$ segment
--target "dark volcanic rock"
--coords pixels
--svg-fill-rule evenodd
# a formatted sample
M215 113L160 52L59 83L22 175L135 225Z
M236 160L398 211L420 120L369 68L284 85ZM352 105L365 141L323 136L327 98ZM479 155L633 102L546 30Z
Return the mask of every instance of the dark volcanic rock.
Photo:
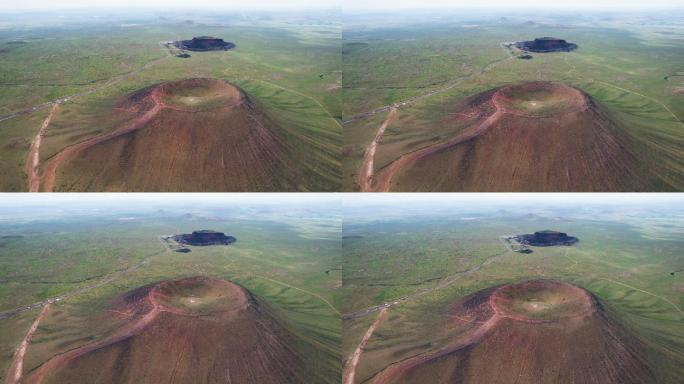
M565 40L551 37L543 37L539 38L536 38L532 41L515 42L516 47L522 50L541 53L552 52L568 52L578 48L577 44L569 43Z
M235 47L235 44L231 42L226 42L222 39L213 37L205 36L199 36L201 37L196 37L191 40L183 40L174 42L174 44L177 48L190 51L197 51L201 52L208 51L214 51L229 50Z
M179 243L196 246L219 245L228 245L235 242L236 238L232 236L226 236L224 233L210 230L198 230L200 231L195 231L190 234L180 234L174 236L174 240Z
M516 240L522 244L534 246L550 246L565 245L567 246L572 245L579 241L579 239L575 237L569 236L565 233L548 230L535 232L534 234L525 234L517 236Z

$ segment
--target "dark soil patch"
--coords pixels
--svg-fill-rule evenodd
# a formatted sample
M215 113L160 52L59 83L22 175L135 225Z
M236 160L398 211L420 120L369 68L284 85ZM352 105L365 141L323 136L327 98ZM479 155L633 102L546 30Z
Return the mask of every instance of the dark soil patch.
M235 44L231 42L227 42L219 38L207 36L199 36L201 37L196 37L191 40L186 40L176 41L173 43L177 48L185 50L198 52L215 51L226 51L235 48Z
M580 240L576 237L568 236L566 233L548 230L535 232L534 234L525 234L516 236L516 240L521 244L535 246L568 246L576 243Z
M174 240L179 243L196 246L223 245L228 245L234 243L237 239L232 236L226 236L224 233L210 230L198 230L200 231L195 231L190 234L180 234L173 237Z
M577 49L577 45L573 43L569 43L565 40L551 37L542 37L529 41L516 42L515 46L521 50L540 53L557 52L568 52Z

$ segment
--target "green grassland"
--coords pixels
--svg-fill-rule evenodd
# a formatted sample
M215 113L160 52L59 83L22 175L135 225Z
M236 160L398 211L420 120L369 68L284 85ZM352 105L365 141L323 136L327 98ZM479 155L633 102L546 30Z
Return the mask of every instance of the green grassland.
M339 190L340 179L341 101L340 38L341 26L332 15L325 14L302 19L286 16L250 19L246 16L229 18L205 19L198 21L146 19L136 24L122 24L112 21L96 25L88 24L38 28L12 28L0 30L0 49L4 49L0 66L0 116L76 94L63 104L48 132L41 149L41 160L47 159L66 146L112 130L121 119L112 109L121 98L130 93L161 82L193 77L208 77L220 79L242 87L254 101L262 105L272 119L283 126L288 143L309 180L301 189L320 190ZM3 153L8 152L15 161L3 161L2 168L2 190L25 190L20 149L5 148L23 142L22 149L34 137L47 110L39 110L30 115L0 122L0 141ZM158 43L162 41L185 39L201 35L214 35L237 44L234 50L222 52L192 52L191 58L178 58Z
M61 350L109 335L122 322L108 312L113 299L137 287L169 279L204 275L228 279L250 290L276 314L298 338L297 346L309 367L313 382L338 382L340 374L340 266L339 237L330 234L340 232L340 219L334 213L299 212L296 218L264 211L243 211L236 207L207 211L198 205L187 214L165 212L144 214L109 213L87 214L74 218L52 218L20 224L3 222L0 227L3 238L0 242L0 312L66 294L65 299L55 303L33 339L25 360L25 373ZM190 253L172 252L158 237L205 228L219 230L236 237L239 241L229 246L193 247ZM0 377L4 376L14 350L38 312L33 310L0 320Z
M652 349L648 358L660 382L674 383L681 377L684 358L684 275L672 272L683 268L681 212L664 215L626 210L619 213L588 211L577 214L561 210L533 211L526 214L513 209L502 212L455 208L445 205L440 209L449 213L430 213L386 219L345 220L343 288L344 292L343 313L350 313L408 296L409 300L391 306L388 319L377 328L366 349L357 370L358 383L364 381L392 362L443 346L463 329L448 320L447 312L450 304L470 293L501 284L539 278L564 280L584 288L602 300L624 325L631 329ZM533 247L534 253L524 254L508 251L498 236L533 232L541 229L555 229L579 237L580 243L569 247ZM343 355L348 357L378 312L343 322ZM367 217L378 217L370 208Z
M397 119L389 126L377 151L375 168L380 169L404 153L454 136L463 128L450 113L455 112L455 105L466 97L501 86L526 81L544 80L565 82L586 92L642 145L634 151L644 154L645 159L660 158L649 165L676 189L682 189L684 113L684 95L679 91L684 84L684 77L664 77L682 72L684 60L684 36L677 18L667 18L658 23L628 18L619 23L613 18L588 22L582 18L567 17L531 22L522 17L505 18L485 17L470 19L465 16L419 18L403 20L398 13L390 24L366 19L346 25L343 36L344 106L345 119L388 105L408 101L412 102L399 108ZM346 123L343 152L344 188L354 191L352 170L358 162L358 152L367 147L372 135L357 132L368 130L377 131L379 124L371 124L363 119ZM580 45L576 51L544 54L534 53L531 60L516 59L515 52L500 46L504 42L528 40L541 36L555 36Z

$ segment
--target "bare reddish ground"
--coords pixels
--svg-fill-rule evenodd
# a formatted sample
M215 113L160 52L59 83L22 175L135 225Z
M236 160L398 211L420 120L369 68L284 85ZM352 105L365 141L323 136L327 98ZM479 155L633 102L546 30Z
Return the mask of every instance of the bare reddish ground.
M396 116L397 111L396 108L391 108L388 115L381 125L366 152L364 158L357 175L357 182L360 187L360 192L369 192L373 190L371 185L374 177L374 160L377 147L383 136L386 129Z
M302 360L292 346L291 335L244 289L225 280L202 277L167 281L137 289L115 300L112 312L129 320L109 336L54 356L29 374L25 383L32 384L45 382L76 383L117 383L124 382L147 383L286 383L293 379L302 380Z
M386 317L387 315L388 308L386 307L379 311L378 315L374 321L365 333L360 342L346 363L343 372L343 384L355 384L355 377L356 369L360 360L361 355L363 351L375 330Z
M43 190L52 191L57 187L61 190L140 191L286 191L299 189L302 176L290 157L283 133L241 90L224 82L211 79L187 79L158 85L133 94L124 99L113 114L130 116L129 120L112 132L69 146L48 160L43 169ZM195 106L177 101L191 89L206 90L209 102Z
M106 141L134 131L143 127L155 117L164 107L160 100L159 92L155 90L151 92L150 97L154 102L154 106L143 114L111 133L93 138L68 147L63 150L51 158L46 164L43 170L43 191L52 192L54 188L57 170L62 163L79 152Z
M482 122L465 131L453 139L446 142L433 145L415 151L402 156L383 169L378 173L376 185L376 191L381 192L389 192L392 179L397 172L404 167L432 154L459 144L472 139L482 134L500 119L504 112L496 103L496 94L492 100L496 108L494 112Z
M644 357L642 344L606 314L604 305L597 305L597 300L583 290L567 283L544 280L538 280L497 287L478 292L454 304L450 309L450 319L465 328L454 341L441 349L417 355L394 363L382 370L369 381L375 384L386 383L471 383L475 384L532 383L552 382L557 383L613 384L654 382L653 375ZM525 291L542 289L558 296L559 314L552 310L540 318L512 309L510 300L518 300Z
M467 121L467 127L450 140L426 146L405 154L375 173L369 190L383 192L397 189L394 184L401 185L400 190L415 191L610 191L641 190L662 182L637 159L631 148L633 142L629 135L610 120L587 95L576 89L561 83L534 82L509 86L469 98L453 116L460 122ZM560 100L558 108L539 113L517 107L527 94L541 91L547 92L548 98ZM669 188L663 184L657 188Z
M40 323L47 314L50 308L50 303L44 305L41 311L35 320L24 338L15 352L14 356L6 375L5 384L18 384L22 382L23 370L23 361L29 344Z
M38 192L40 188L40 178L39 174L40 160L40 148L42 140L46 133L51 120L57 113L59 109L59 104L55 103L40 128L37 134L31 144L25 165L25 172L27 176L27 183L29 192Z

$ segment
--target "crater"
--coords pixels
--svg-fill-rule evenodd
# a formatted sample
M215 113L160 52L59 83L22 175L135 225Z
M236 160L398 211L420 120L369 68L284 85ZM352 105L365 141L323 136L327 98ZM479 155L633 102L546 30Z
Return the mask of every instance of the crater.
M224 280L204 277L192 278L162 282L153 288L150 294L150 300L164 310L178 314L195 315L207 315L232 311L242 308L247 304L247 298L244 292L236 285Z
M212 79L200 78L192 78L173 82L163 83L156 88L161 102L165 107L182 111L194 112L205 111L237 105L243 101L243 95L239 89L225 82Z
M228 236L221 232L210 230L197 230L199 231L194 231L190 234L181 234L173 236L174 240L179 243L188 245L197 246L224 245L228 245L234 243L237 239L232 236Z
M222 39L209 36L202 36L196 37L190 40L182 40L173 42L173 45L180 49L199 52L214 51L226 51L235 48L235 44L231 42L226 42Z
M608 109L584 92L570 85L556 82L535 81L514 84L488 90L460 101L444 123L453 125L453 134L435 142L426 143L407 136L398 140L415 149L402 154L381 167L372 176L371 190L382 192L390 191L405 192L532 192L592 192L670 190L669 181L662 178L662 173L653 171L667 162L655 163L655 157L646 156L640 146L645 142L632 134L629 128Z
M137 288L115 299L108 317L115 316L123 320L110 334L95 338L56 354L30 373L25 382L33 384L44 382L80 384L121 382L142 383L219 383L226 382L276 384L305 381L311 374L297 343L301 340L258 297L234 283L218 278L198 276L173 280L169 280Z
M501 89L494 95L494 102L507 113L524 117L545 117L556 116L571 112L577 112L582 111L588 107L589 101L585 95L580 91L570 86L561 83L547 82L529 82L508 86Z
M277 123L274 111L252 98L242 89L219 79L203 78L188 78L153 85L127 95L118 101L115 108L92 123L112 127L108 131L65 148L42 165L42 191L114 191L195 192L289 191L303 189L309 182L302 166L297 159L299 147L294 148L284 127Z
M526 51L541 53L556 52L568 52L578 48L577 44L567 42L566 40L552 37L540 37L530 41L515 42L515 46L519 49Z
M516 236L513 238L521 244L526 245L545 247L546 246L569 246L575 244L580 240L577 237L569 236L565 233L551 230L544 230L542 231L538 231L533 234L525 234Z
M442 342L432 344L421 354L412 349L412 355L403 359L399 357L366 381L374 384L447 383L483 384L509 382L512 376L520 383L542 383L631 384L656 382L650 362L646 357L651 351L630 329L626 328L605 303L585 290L566 282L551 280L532 280L492 287L471 294L450 305L448 323L456 330Z
M537 280L503 286L496 290L492 296L490 303L495 312L503 316L523 321L556 321L564 318L579 317L587 315L593 311L593 305L590 296L583 290L568 283L543 280Z

